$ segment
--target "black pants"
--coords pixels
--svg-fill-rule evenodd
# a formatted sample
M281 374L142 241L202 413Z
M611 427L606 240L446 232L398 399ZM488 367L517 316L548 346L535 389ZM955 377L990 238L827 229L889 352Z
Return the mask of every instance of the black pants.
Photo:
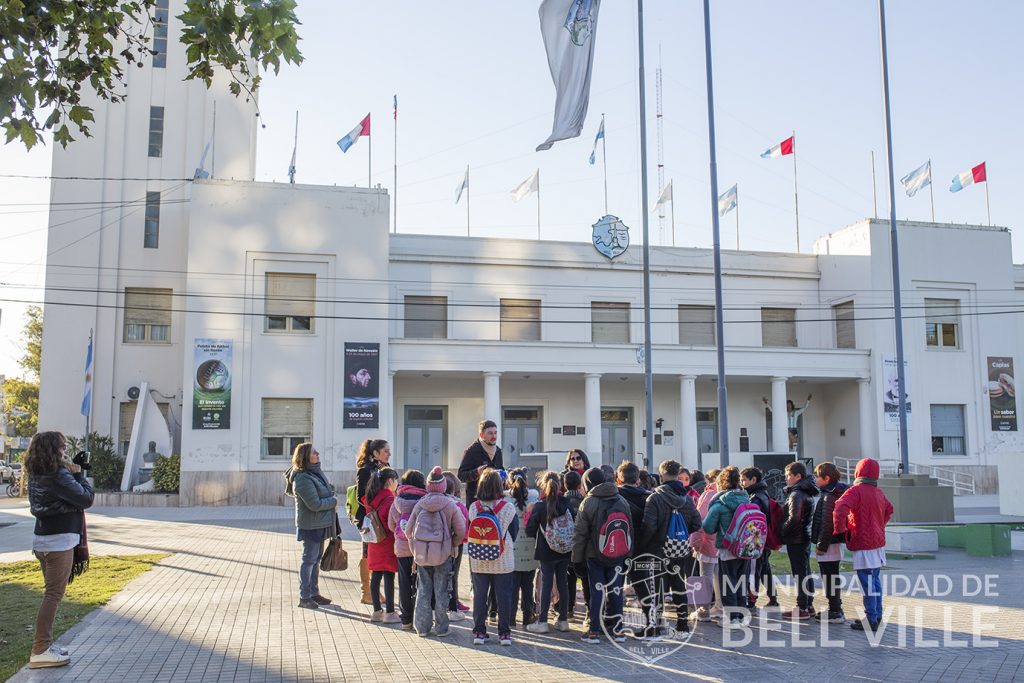
M749 571L749 560L738 559L726 560L720 559L718 564L719 572L720 588L723 610L732 618L736 611L730 608L746 607L746 599L747 593L746 584Z
M653 574L649 572L630 572L630 577L643 613L647 626L658 626L666 609L667 602L670 598L675 606L677 623L687 618L688 609L685 580L694 573L695 558L691 557L684 558L664 558L660 571Z
M578 581L582 581L582 587L583 597L585 605L590 605L590 594L588 577L585 568L581 573L577 573L576 569L573 564L570 564L567 572L568 592L567 598L569 612L575 612L575 608L577 596L577 585ZM578 566L583 569L586 564L582 564ZM559 600L560 602L564 599L560 594Z
M398 557L398 574L399 599L401 614L401 618L403 625L412 624L414 619L414 611L416 588L416 582L412 573L413 557Z
M458 578L462 560L464 547L460 545L455 556L452 560L452 569L450 583L450 598L448 608L448 612L458 611L459 595Z
M766 587L766 593L771 601L776 601L777 595L770 562L771 550L765 548L761 556L756 561L754 576L755 585L753 591L756 601L756 596L759 595L762 586Z
M842 611L841 588L841 579L839 571L840 561L829 561L823 562L819 561L822 581L828 601L828 608L830 612L837 612Z
M513 623L516 621L516 613L521 603L522 613L522 625L532 623L535 617L536 610L535 593L535 584L536 570L528 571L514 571L512 575L512 584L510 617Z
M797 594L797 608L806 610L811 609L813 604L813 585L810 581L810 543L801 544L787 544L787 551L791 566L791 570L797 582L796 590Z
M382 579L384 584L384 595L386 607L388 613L393 613L395 608L394 598L395 588L395 573L388 571L373 571L371 577L370 583L371 595L374 611L380 611L382 608L380 601L380 588Z

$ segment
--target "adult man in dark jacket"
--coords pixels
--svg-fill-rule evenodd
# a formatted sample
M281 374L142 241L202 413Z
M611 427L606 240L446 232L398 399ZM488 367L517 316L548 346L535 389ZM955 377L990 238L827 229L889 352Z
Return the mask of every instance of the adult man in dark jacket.
M755 467L749 467L741 470L741 486L750 497L750 501L756 504L769 523L771 523L771 505L767 486L763 481L763 472ZM762 582L766 587L766 592L769 598L768 607L778 607L778 602L770 562L771 549L766 546L761 555L756 561L754 575L754 583L752 597L748 602L748 608L755 609L756 601Z
M661 569L651 578L637 585L637 595L643 608L649 629L660 621L657 617L664 608L665 595L671 592L673 602L676 606L676 631L689 631L687 616L688 610L685 579L694 574L694 557L688 552L681 558L665 558L665 546L670 518L676 510L681 512L689 535L701 528L701 518L689 493L689 487L677 480L682 467L678 462L670 460L660 463L659 470L661 479L664 483L653 491L647 499L638 536L638 553L649 555L661 559ZM646 635L658 635L652 632ZM650 556L646 560L653 561Z
M478 439L471 444L464 452L457 476L466 486L466 500L467 508L476 501L476 494L479 475L487 468L503 469L502 454L501 448L497 444L497 425L493 420L485 419L480 422Z
M790 462L785 469L787 487L783 490L787 497L784 507L784 515L780 535L782 542L786 544L792 572L797 581L797 607L782 613L782 618L804 620L809 619L814 615L813 602L813 584L810 579L810 535L815 499L818 495L818 490L802 462Z

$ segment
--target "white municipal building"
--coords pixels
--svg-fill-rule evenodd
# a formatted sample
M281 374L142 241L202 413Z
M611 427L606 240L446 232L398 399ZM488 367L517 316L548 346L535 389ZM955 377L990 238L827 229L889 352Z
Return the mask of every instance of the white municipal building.
M124 104L96 103L95 136L54 151L53 175L138 180L52 181L39 427L80 435L82 372L89 328L96 332L92 426L127 450L143 382L165 416L182 460L182 501L191 505L278 502L291 445L311 438L338 483L350 482L361 440L381 435L391 441L398 467L456 467L481 418L498 421L507 466L524 453L584 448L594 464L644 458L644 388L638 348L644 342L640 247L609 261L589 243L390 234L389 197L385 190L253 182L258 121L253 106L228 94L226 84L183 83L184 57L177 41L156 41L159 53L146 68L127 70L129 96ZM807 459L898 458L897 430L884 409L895 357L888 224L868 219L819 238L812 254L725 251L723 262L731 462L745 466L759 453L789 451L786 400L809 405L799 418L798 452ZM980 490L994 491L996 464L1024 452L1012 384L1013 363L1022 364L1024 267L1012 265L1010 234L1005 228L906 222L900 226L911 463L969 472ZM711 250L651 247L655 440L650 467L669 457L705 469L718 463L716 371ZM197 161L212 138L208 179L191 181ZM344 395L354 396L352 423L347 427ZM208 355L208 341L215 340L221 355ZM354 364L346 370L346 343Z

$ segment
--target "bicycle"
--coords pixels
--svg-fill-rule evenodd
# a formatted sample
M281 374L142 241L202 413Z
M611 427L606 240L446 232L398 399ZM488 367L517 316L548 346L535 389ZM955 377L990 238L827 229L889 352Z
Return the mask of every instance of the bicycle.
M15 475L7 486L6 492L8 497L21 497L21 475Z

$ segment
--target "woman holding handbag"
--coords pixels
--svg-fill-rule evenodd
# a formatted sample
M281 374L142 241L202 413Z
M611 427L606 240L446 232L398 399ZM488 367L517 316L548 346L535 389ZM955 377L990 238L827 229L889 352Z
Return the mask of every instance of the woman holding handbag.
M291 468L285 474L287 482L286 493L295 497L297 538L303 545L299 582L300 595L299 608L316 609L321 605L331 604L331 600L320 594L318 582L320 568L319 564L324 548L324 542L335 534L338 525L336 508L338 503L334 487L329 482L321 469L319 454L310 442L303 442L294 449Z

